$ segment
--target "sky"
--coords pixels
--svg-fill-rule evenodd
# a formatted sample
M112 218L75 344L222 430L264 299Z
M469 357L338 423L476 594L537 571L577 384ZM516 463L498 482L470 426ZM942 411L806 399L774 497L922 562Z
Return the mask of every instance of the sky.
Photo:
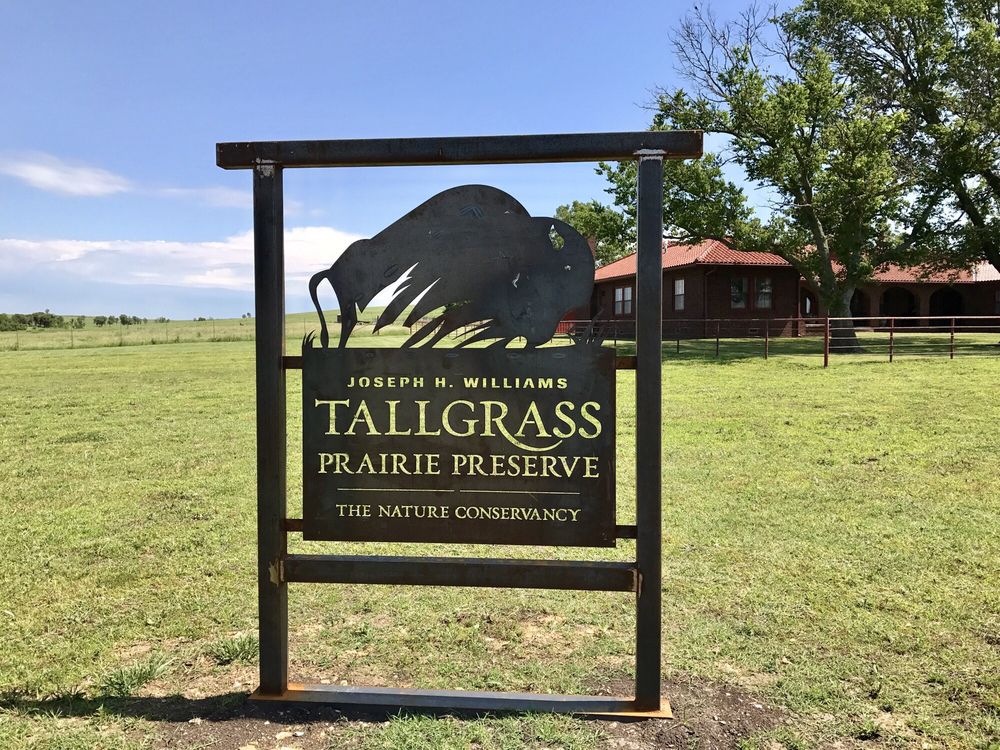
M143 317L234 317L253 310L251 173L216 168L215 143L228 141L481 135L646 130L655 88L680 86L667 37L684 5L665 2L383 2L379 0L328 2L25 2L0 0L0 285L0 313L47 309L64 314L128 314ZM309 310L306 279L327 266L353 241L374 234L442 189L469 183L487 183L509 192L534 215L551 215L559 204L607 197L593 164L287 170L285 176L287 311ZM724 2L712 6L724 17L732 12Z

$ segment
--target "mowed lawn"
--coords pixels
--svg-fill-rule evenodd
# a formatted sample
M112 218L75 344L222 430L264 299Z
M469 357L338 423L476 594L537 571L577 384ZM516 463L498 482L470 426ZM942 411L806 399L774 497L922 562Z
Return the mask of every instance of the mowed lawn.
M789 746L997 748L1000 721L1000 358L839 361L824 371L813 357L674 360L666 347L664 370L664 667L669 679L739 689L784 710L787 722L746 739L744 747ZM254 637L256 622L253 344L246 341L0 353L0 747L156 747L169 726L156 711L186 701L194 712L237 703L255 686ZM593 692L621 686L633 667L633 601L622 594L294 585L290 597L293 676L336 682L450 688ZM613 747L618 742L615 725L563 717L528 716L458 719L400 716L384 722L336 721L322 731L328 747ZM635 377L619 373L619 519L633 520ZM395 545L399 553L631 558L635 548L628 540L612 551ZM299 509L299 373L289 373L290 516ZM293 550L388 550L388 546L305 544L293 536Z

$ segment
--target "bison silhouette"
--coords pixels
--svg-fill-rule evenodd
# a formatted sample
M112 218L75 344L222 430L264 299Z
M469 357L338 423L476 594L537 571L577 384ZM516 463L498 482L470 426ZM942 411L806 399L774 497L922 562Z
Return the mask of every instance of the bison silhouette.
M403 346L432 346L461 327L472 326L469 334L457 346L465 346L478 341L494 340L491 346L504 346L520 336L531 349L551 339L560 320L571 310L589 305L594 279L594 258L586 240L568 224L549 217L531 217L520 203L502 190L482 185L469 185L445 190L417 207L371 238L357 241L348 247L331 267L312 276L308 286L321 323L320 345L329 347L327 323L316 293L323 280L331 283L340 307L342 324L339 345L343 349L358 322L357 313L364 310L379 292L404 279L375 324L375 331L397 320L408 307L413 306L403 325L411 326L432 311L443 311L412 334Z

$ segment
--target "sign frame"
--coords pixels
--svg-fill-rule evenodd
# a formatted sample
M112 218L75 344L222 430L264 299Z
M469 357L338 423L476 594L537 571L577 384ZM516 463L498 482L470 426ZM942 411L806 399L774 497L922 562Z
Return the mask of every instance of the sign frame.
M258 594L260 659L260 685L251 697L258 700L426 710L539 711L657 718L671 716L669 705L661 696L661 456L661 356L663 159L697 158L702 155L702 131L635 132L462 137L217 143L215 160L222 169L253 169L254 261L255 274ZM636 539L635 562L288 554L287 534L302 531L302 519L287 519L286 466L286 370L302 369L302 357L285 355L283 169L292 168L637 161L636 357L616 357L616 367L636 370L636 525L616 525L617 537ZM635 692L633 697L575 696L497 692L424 690L300 684L288 682L288 583L334 583L505 587L633 592L636 596Z

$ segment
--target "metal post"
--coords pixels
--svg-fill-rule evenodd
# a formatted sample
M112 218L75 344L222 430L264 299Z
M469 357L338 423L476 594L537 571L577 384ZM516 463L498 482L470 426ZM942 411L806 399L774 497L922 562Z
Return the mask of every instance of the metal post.
M288 676L287 605L287 587L280 577L280 563L286 552L286 538L283 523L286 513L286 386L282 358L285 349L284 312L283 201L281 167L261 164L255 168L253 180L256 331L257 486L259 627L260 661L260 694L278 695L286 692Z
M954 317L951 318L950 331L950 359L954 359L955 349L955 326L956 322Z
M636 473L637 567L641 584L637 593L636 667L636 710L659 710L661 681L661 414L662 278L663 170L662 155L641 157L638 164L638 237L636 290Z
M890 318L889 331L889 363L893 362L894 350L894 318Z
M716 342L715 355L717 359L720 354L720 329L721 323L717 321L716 332Z
M824 350L823 348L824 362L823 367L825 368L829 366L830 343L830 319L828 314L825 319L824 336Z
M768 321L765 321L764 344L764 359L767 360L769 355L769 328Z

